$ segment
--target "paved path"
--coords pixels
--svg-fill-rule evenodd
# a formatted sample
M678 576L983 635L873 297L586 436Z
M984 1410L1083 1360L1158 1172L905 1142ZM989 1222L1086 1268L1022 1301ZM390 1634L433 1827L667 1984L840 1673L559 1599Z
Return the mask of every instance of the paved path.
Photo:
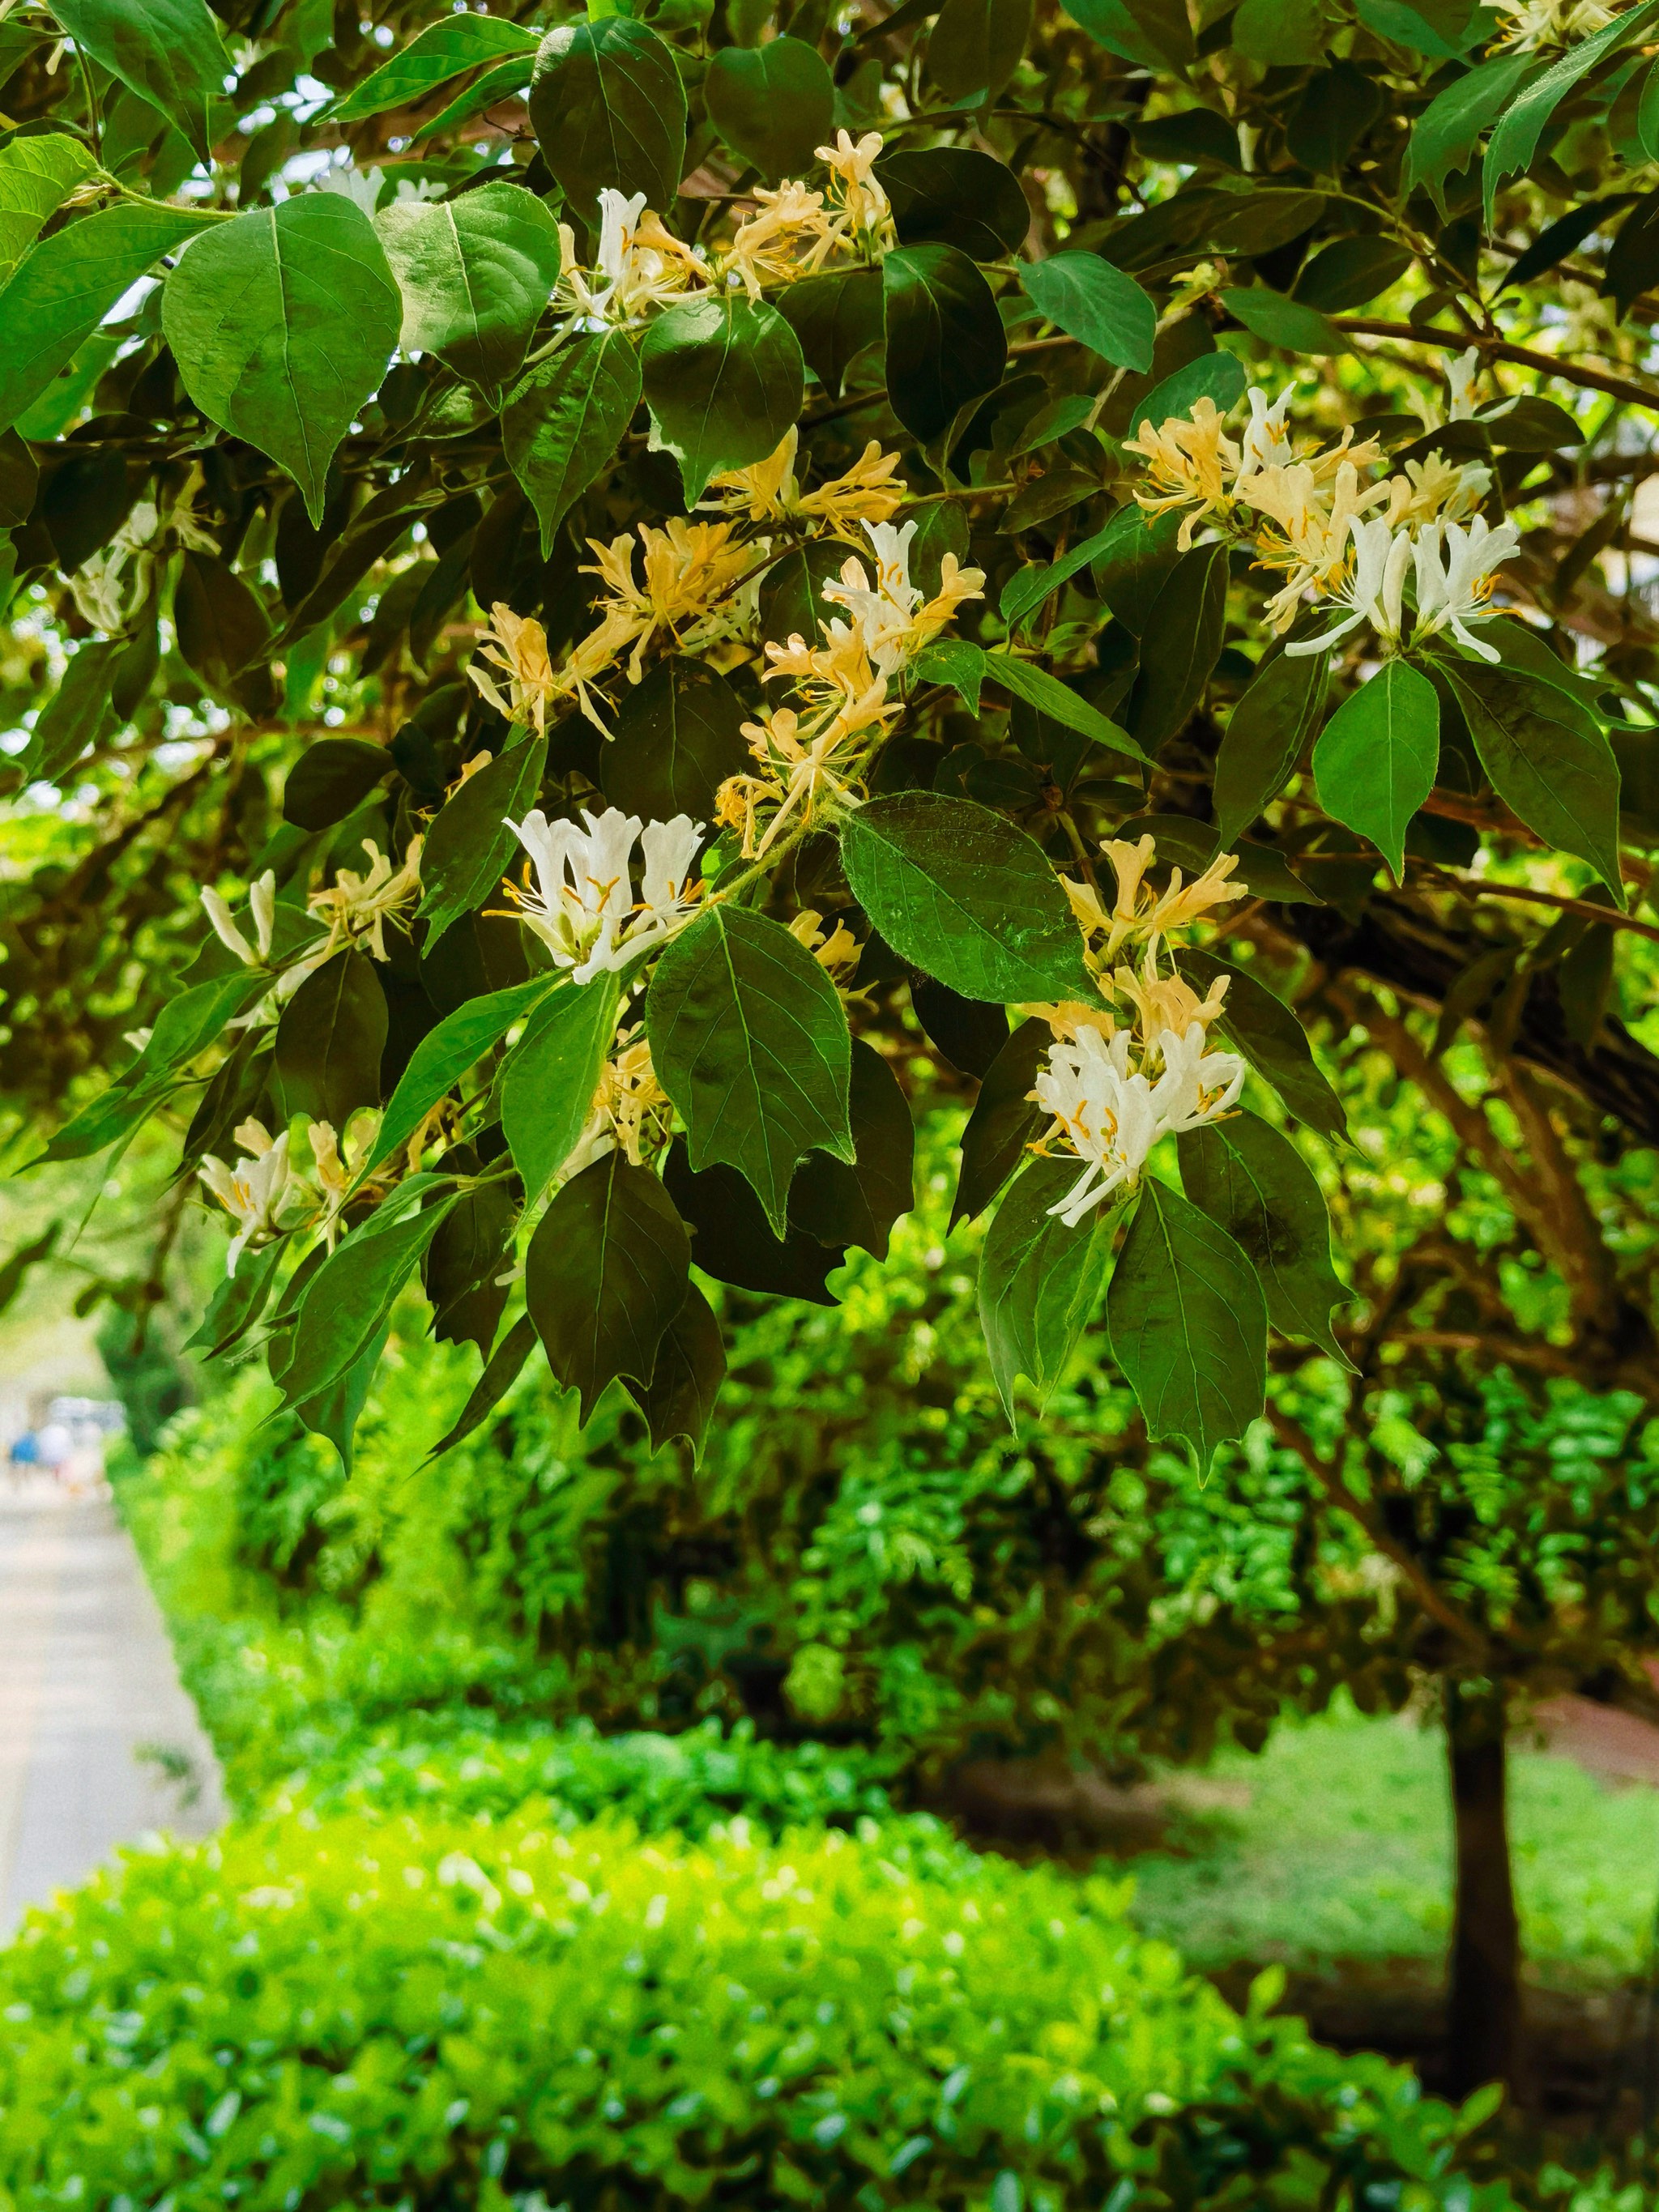
M0 1489L0 1938L11 1932L24 1907L80 1882L119 1844L161 1828L188 1836L209 1833L224 1816L216 1764L191 1703L179 1683L162 1623L130 1541L106 1496L64 1498L43 1480L25 1492Z

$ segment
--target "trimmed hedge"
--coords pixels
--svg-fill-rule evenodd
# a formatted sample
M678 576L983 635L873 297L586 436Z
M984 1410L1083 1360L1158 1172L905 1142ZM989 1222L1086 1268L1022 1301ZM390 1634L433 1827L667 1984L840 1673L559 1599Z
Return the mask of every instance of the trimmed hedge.
M497 1821L308 1814L234 1829L210 1844L142 1854L29 1924L0 1963L0 2204L15 2212L76 2204L107 2212L290 2212L342 2205L492 2212L667 2212L702 2205L1012 2212L1338 2204L1506 2212L1508 2185L1474 2178L1480 2109L1459 2116L1422 2096L1404 2070L1321 2050L1294 2021L1238 2015L1164 1947L1137 1937L1122 1916L1127 1888L983 1861L921 1822L848 1834L802 1829L765 1844L740 1820L699 1842L645 1839L617 1821L563 1832L544 1803Z

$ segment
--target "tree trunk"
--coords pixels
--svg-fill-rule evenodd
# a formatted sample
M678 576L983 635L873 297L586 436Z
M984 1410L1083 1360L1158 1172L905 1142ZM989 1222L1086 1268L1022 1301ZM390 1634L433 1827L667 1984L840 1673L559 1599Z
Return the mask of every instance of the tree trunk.
M1448 2073L1450 2093L1460 2097L1491 2081L1501 2081L1513 2095L1522 2090L1524 2060L1521 1952L1507 1828L1504 1701L1501 1688L1445 1683L1446 1729L1455 1843L1455 1902L1450 1953L1448 2017Z

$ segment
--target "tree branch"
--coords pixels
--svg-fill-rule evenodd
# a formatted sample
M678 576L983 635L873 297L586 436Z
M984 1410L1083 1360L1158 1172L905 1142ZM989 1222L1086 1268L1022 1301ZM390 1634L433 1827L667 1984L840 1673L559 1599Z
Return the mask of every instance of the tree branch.
M1334 317L1337 328L1351 333L1386 337L1413 344L1462 352L1473 346L1492 358L1500 360L1587 388L1601 391L1644 410L1659 412L1659 391L1639 385L1626 378L1576 364L1513 343L1493 334L1462 330L1455 331L1370 319Z

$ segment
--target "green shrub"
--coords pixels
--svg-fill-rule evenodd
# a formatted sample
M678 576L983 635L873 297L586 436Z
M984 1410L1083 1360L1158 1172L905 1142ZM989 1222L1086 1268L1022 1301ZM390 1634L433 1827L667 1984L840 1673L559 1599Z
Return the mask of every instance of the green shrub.
M617 1823L564 1832L537 1804L501 1822L310 1815L233 1830L214 1844L137 1856L27 1928L0 1964L0 2196L7 2212L61 2207L264 2212L334 2205L662 2212L684 2205L1018 2209L1355 2204L1495 2212L1514 2201L1501 2182L1471 2186L1474 2123L1420 2097L1411 2076L1376 2059L1344 2059L1310 2044L1298 2022L1238 2014L1124 1920L1126 1888L981 1861L923 1823L853 1837L801 1829L764 1846L741 1821L701 1843L640 1840Z

